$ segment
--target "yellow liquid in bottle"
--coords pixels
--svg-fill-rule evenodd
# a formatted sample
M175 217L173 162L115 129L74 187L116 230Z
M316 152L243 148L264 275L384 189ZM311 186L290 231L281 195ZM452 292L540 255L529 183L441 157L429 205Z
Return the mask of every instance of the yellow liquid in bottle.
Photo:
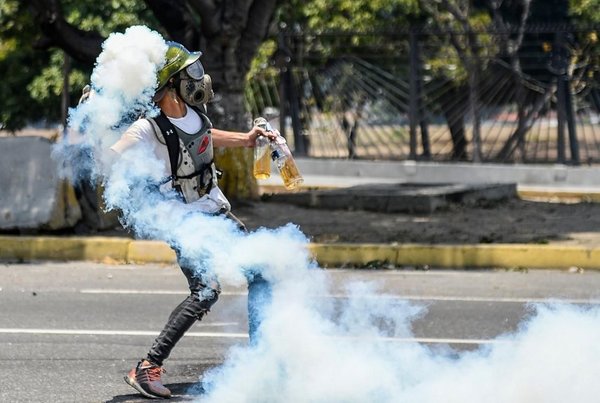
M280 172L282 178L286 189L293 189L297 187L302 183L303 183L303 179L293 159L291 158L287 158L283 166L281 167Z
M253 174L256 179L266 179L270 177L271 165L271 159L269 153L269 148L267 147L261 155L254 161Z

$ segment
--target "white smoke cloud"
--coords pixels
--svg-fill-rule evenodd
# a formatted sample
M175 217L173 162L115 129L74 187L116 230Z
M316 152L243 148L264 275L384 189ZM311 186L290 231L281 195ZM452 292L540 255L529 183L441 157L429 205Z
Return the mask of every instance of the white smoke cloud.
M424 308L391 298L364 298L379 292L372 284L348 284L348 299L340 301L318 297L330 293L330 280L326 271L319 270L308 254L306 237L292 224L273 230L261 229L248 235L241 233L231 221L197 212L192 205L185 205L157 191L163 170L149 148L141 146L126 153L117 161L109 149L136 115L157 113L151 99L156 83L156 72L162 64L167 45L159 34L144 27L131 27L122 34L112 34L105 43L92 77L94 96L70 112L71 133L81 134L76 146L93 156L92 179L103 177L107 206L122 211L124 223L142 237L162 239L179 248L183 257L200 270L212 270L223 284L240 285L245 283L245 270L260 268L273 286L272 304L268 307L259 342L253 346L239 346L231 350L224 364L206 374L203 381L209 392L202 400L225 402L487 402L495 403L534 402L596 402L600 393L600 383L594 379L600 371L600 314L598 309L585 310L567 306L538 307L538 313L515 334L501 337L507 342L469 352L449 354L414 343L398 343L385 338L411 336L411 322L425 314ZM55 154L65 160L72 154L73 145L58 145Z
M246 282L245 270L260 268L266 278L274 280L279 276L290 276L290 262L309 262L306 237L292 224L274 231L260 230L248 237L241 233L230 220L202 214L192 205L185 205L175 201L174 194L164 194L158 191L158 185L164 180L161 167L164 162L157 160L149 146L142 143L118 157L108 148L118 140L124 130L140 115L153 116L159 112L152 99L156 86L156 73L163 64L167 46L160 34L143 26L134 26L121 33L112 33L104 43L91 78L92 94L87 101L69 112L69 131L78 141L66 141L58 145L54 151L57 158L64 161L70 159L72 166L80 167L93 162L91 179L101 178L104 182L106 203L109 209L117 209L122 212L123 222L142 237L165 240L179 249L183 257L199 270L216 270L220 281L226 284L240 285ZM88 150L83 156L92 155L93 161L82 159L74 162L73 157L77 149Z
M255 349L239 348L232 350L224 365L212 371L203 379L210 395L200 401L217 402L322 402L503 403L597 402L600 391L600 384L596 379L600 371L600 309L581 309L573 306L537 306L537 315L524 324L518 332L500 337L497 344L466 352L446 354L415 343L400 343L375 337L390 335L376 328L371 320L376 317L387 318L387 327L406 329L420 312L410 305L389 305L386 315L384 302L373 310L371 306L361 307L359 301L366 301L360 294L350 294L350 304L343 306L339 322L319 314L319 310L307 308L300 299L288 302L289 293L280 290L268 315L261 343ZM363 318L358 324L354 322L359 315Z
M161 35L143 26L132 26L123 33L112 33L104 42L91 78L92 91L88 101L69 111L68 137L56 145L52 155L59 161L67 162L68 168L60 174L75 180L105 178L109 173L114 156L109 147L117 140L128 125L140 115L145 114L151 116L158 113L152 98L156 85L156 72L163 64L167 46Z

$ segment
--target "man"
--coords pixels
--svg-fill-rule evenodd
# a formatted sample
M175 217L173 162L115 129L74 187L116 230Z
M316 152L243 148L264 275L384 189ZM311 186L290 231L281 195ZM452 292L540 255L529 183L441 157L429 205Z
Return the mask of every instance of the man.
M150 144L156 156L165 163L165 176L170 178L166 186L177 191L183 202L192 204L200 211L207 214L222 215L234 221L240 229L245 230L244 225L230 211L231 206L217 185L217 171L213 162L213 147L253 147L258 136L262 135L275 139L274 135L256 127L245 133L220 130L213 127L205 112L207 103L213 96L210 76L206 74L200 61L201 52L190 52L178 42L167 42L166 62L158 73L158 86L154 99L161 112L156 118L140 119L134 122L111 149L120 154L141 142ZM203 275L194 271L193 266L182 257L177 247L173 246L177 254L179 264L189 283L190 294L171 314L165 326L145 357L125 376L125 381L146 397L155 398L169 398L172 394L162 383L161 378L163 361L168 357L172 349L188 329L205 315L217 300L220 290L217 281L210 281ZM269 296L269 286L259 274L248 274L248 301L250 342L254 341L259 319L258 301Z

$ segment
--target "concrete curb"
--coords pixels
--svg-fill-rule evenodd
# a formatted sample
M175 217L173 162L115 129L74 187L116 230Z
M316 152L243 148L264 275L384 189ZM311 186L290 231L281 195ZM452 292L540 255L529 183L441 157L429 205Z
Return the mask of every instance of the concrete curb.
M166 243L159 241L137 240L127 238L111 237L63 237L43 236L39 237L19 236L0 236L0 260L17 260L21 261L42 260L75 261L79 260L100 261L109 261L121 263L172 263L176 262L175 254Z
M600 269L600 247L524 244L429 245L423 244L359 244L340 243L336 244L309 244L308 248L321 267L365 267L386 265L401 266L429 266L439 268L527 268L562 269L574 267L588 269ZM119 263L176 263L175 254L166 243L159 241L137 240L126 238L102 237L0 236L0 260L17 261L51 260L64 261L80 260Z
M584 191L551 189L540 189L524 188L517 191L519 197L523 199L542 200L571 201L579 202L598 203L600 202L600 192L589 190Z
M600 191L594 190L561 189L553 188L517 187L517 194L519 198L524 199L548 201L583 202L596 203L600 203ZM264 195L283 193L294 193L305 192L315 190L331 190L340 189L342 186L326 185L301 185L298 190L290 191L281 185L261 184L259 187L259 193Z
M346 265L365 266L389 263L398 266L426 266L445 268L519 268L564 269L573 267L589 269L600 269L600 247L564 246L556 245L518 244L483 244L461 245L391 244L310 244L310 249L322 267Z

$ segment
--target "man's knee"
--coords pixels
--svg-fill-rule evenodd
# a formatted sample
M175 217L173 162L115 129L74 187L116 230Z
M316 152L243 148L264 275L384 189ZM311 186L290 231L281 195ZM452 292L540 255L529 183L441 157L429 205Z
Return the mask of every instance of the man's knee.
M180 309L187 312L187 315L195 317L196 320L201 320L205 314L209 312L211 307L217 302L219 293L215 290L203 289L201 290L194 290L183 302Z
M217 302L218 298L219 298L220 290L208 287L202 290L201 290L198 296L202 305L206 307L208 309Z

